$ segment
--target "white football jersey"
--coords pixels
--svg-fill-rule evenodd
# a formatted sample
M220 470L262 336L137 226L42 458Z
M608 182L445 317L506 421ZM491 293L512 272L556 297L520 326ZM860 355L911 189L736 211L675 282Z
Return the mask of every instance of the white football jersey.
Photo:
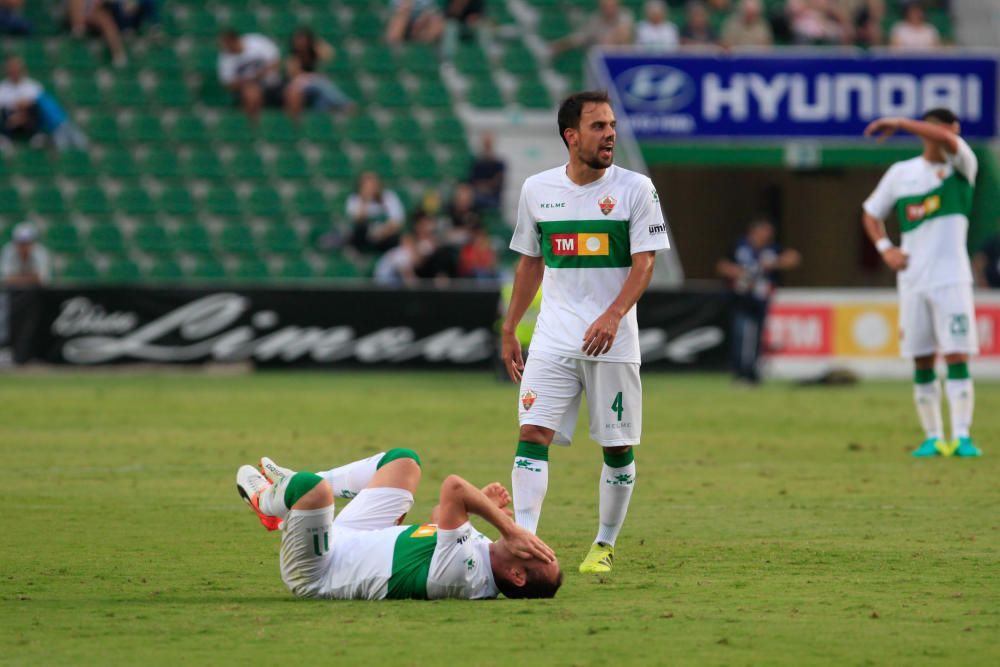
M657 192L647 176L615 166L609 167L601 178L583 186L573 183L566 174L566 164L529 177L522 186L517 222L510 248L524 255L545 258L541 309L531 341L531 350L575 358L588 358L581 350L586 329L615 301L627 278L634 253L669 249L668 235ZM597 359L603 361L640 363L640 354L636 310L634 306L622 320L611 350Z
M875 190L863 204L864 211L876 218L884 221L893 209L898 213L902 235L901 248L909 257L908 267L898 273L897 282L900 290L919 291L955 284L971 284L973 280L966 242L978 164L975 154L965 141L958 137L958 150L943 163L932 163L920 156L893 164L884 175Z

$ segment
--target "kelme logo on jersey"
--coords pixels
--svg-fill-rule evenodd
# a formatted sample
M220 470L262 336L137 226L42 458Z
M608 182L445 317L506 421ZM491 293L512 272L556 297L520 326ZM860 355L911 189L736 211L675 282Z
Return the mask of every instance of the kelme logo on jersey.
M907 205L905 209L905 213L908 221L912 222L920 220L934 213L940 209L941 205L941 197L938 195L933 195L928 197L921 202Z
M556 256L609 256L609 233L579 233L577 234L551 234L552 253Z
M612 212L617 202L615 198L609 195L607 195L600 198L598 202L601 212L606 216Z
M530 411L531 408L535 402L537 395L536 393L529 389L521 394L521 402L523 407L526 411Z

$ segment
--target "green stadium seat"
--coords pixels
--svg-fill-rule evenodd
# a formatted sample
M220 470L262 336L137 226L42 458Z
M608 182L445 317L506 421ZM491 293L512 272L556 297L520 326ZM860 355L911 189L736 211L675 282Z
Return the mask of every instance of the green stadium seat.
M165 179L171 179L181 177L181 171L178 159L175 151L168 149L156 149L150 151L145 157L142 162L142 173L156 178Z
M280 196L278 192L272 188L266 187L258 187L251 192L246 201L246 210L250 215L263 218L279 218L283 217L283 204Z
M398 68L388 49L379 41L371 42L358 63L358 69L374 76L384 77L394 75Z
M307 186L298 189L293 198L293 210L299 215L307 217L327 217L331 212L331 207L324 196L322 191L316 188Z
M293 123L285 113L278 111L270 111L262 114L259 120L259 136L269 143L286 144L294 143L298 138L298 133Z
M194 149L186 158L182 160L182 169L186 176L190 178L212 180L221 180L225 174L221 163L215 151L208 149Z
M142 58L142 64L158 72L161 76L166 75L171 75L175 76L181 72L183 68L183 64L172 48L165 46L157 46L146 51Z
M472 42L459 48L454 57L454 62L458 70L462 73L468 76L478 77L490 71L491 67L486 55L476 42Z
M173 235L173 244L177 250L191 254L200 255L212 254L212 246L211 239L207 231L201 224L190 222L182 225L177 229Z
M227 25L240 34L253 33L261 32L256 16L252 12L237 5L232 7Z
M120 142L121 138L116 120L114 116L98 112L94 112L85 126L86 132L91 141L102 143L116 144Z
M345 153L337 152L332 152L322 155L316 167L318 174L324 178L343 182L355 179L355 171L348 157Z
M18 154L15 160L14 169L16 174L34 179L46 179L51 178L54 174L53 166L46 151L24 149Z
M542 14L541 20L538 26L538 34L543 40L550 41L566 36L571 33L573 29L565 12L560 9L553 11L548 11Z
M401 168L401 175L406 178L417 180L423 180L434 181L441 177L439 169L432 153L417 151L412 151L403 162Z
M435 109L451 108L451 99L447 88L441 82L431 82L418 87L414 96L414 100L419 106Z
M298 180L307 179L311 176L312 170L309 165L304 156L297 152L286 151L280 154L276 159L273 166L273 172L279 178L289 180Z
M188 6L183 13L177 12L173 13L179 34L188 35L193 37L210 38L216 38L220 29L216 19L214 13L204 6Z
M270 16L265 19L260 21L260 28L263 33L274 39L280 44L284 44L288 42L291 36L300 23L298 15L293 11L286 8L273 7ZM329 13L326 13L323 18L323 23L326 24Z
M200 74L205 78L204 83L213 85L225 91L217 82L216 76L217 74L218 48L213 40L197 43L184 57L184 67L188 70Z
M95 71L100 63L94 54L90 42L73 39L59 39L57 43L57 53L54 61L61 67L73 70L81 70L91 72ZM92 82L92 86L96 87L96 84Z
M552 102L547 90L543 85L536 83L523 84L518 88L516 99L519 104L527 108L536 109L544 109L552 107Z
M180 265L173 258L167 257L163 257L155 261L145 276L149 280L157 282L174 282L183 279L183 272Z
M164 214L182 217L194 216L196 209L196 203L189 190L185 187L172 187L164 190L157 198L157 208Z
M457 180L464 180L468 175L472 157L466 152L460 151L452 154L443 166L444 176Z
M51 184L44 184L36 187L31 194L29 207L36 213L44 215L65 215L67 212L65 201L60 190L55 186Z
M384 29L384 24L383 20L377 13L368 11L355 11L350 33L357 39L367 42L379 42Z
M376 144L381 142L382 134L380 129L375 121L370 115L359 114L350 117L345 120L341 129L342 136L356 143L369 144Z
M173 244L167 234L163 226L153 222L148 222L140 225L135 229L132 240L136 247L143 252L153 255L159 255L171 252L173 248Z
M55 164L56 169L60 175L75 178L88 178L94 175L95 169L92 161L88 152L80 150L69 150L58 154Z
M82 250L82 245L77 228L71 224L57 224L53 225L49 225L45 233L44 238L45 243L50 250L59 253L80 253Z
M430 135L432 140L437 143L455 146L467 146L467 141L464 126L457 118L451 115L446 115L436 118L433 122Z
M288 257L284 262L277 277L288 279L309 279L315 277L315 273L309 262L300 257Z
M212 281L225 278L225 269L222 263L212 255L207 255L198 260L189 276L193 279L207 281Z
M404 47L400 53L398 60L399 68L414 73L436 73L439 68L439 57L437 52L433 47L422 44L412 44ZM492 5L490 9L492 12Z
M251 179L264 180L268 176L266 167L263 160L258 152L252 148L248 148L234 152L226 162L226 172L231 178L242 179Z
M128 141L142 143L153 143L163 141L166 136L161 123L160 117L158 115L142 113L134 115L124 123L122 129L124 138Z
M213 127L212 134L215 140L223 142L245 145L253 140L253 131L249 121L244 113L240 111L227 110L220 113Z
M74 195L72 201L72 206L75 211L86 215L99 216L110 216L112 212L110 204L103 190L97 186L83 186Z
M125 252L125 248L123 236L120 229L117 225L102 223L93 226L88 235L88 247L103 253L121 254Z
M234 223L225 226L220 233L218 239L219 248L225 252L237 255L251 255L256 253L257 245L249 227L241 223Z
M501 62L504 69L512 73L519 74L532 73L537 72L538 66L533 55L522 42L514 42L506 46Z
M202 202L202 209L207 213L217 216L235 217L242 215L242 210L238 199L235 192L231 189L227 187L215 187L206 194Z
M76 255L69 260L62 272L62 278L68 280L84 282L90 281L94 281L98 279L98 271L92 262L82 255Z
M107 176L124 179L129 178L134 178L139 172L138 168L133 158L131 151L125 148L117 147L107 149L100 161L100 173Z
M113 83L107 95L107 102L111 105L117 107L144 107L147 103L146 95L138 79L133 79L123 78Z
M323 277L330 278L351 279L359 277L361 272L350 260L342 257L333 257L326 261L321 274Z
M18 191L15 187L6 185L0 185L0 215L15 217L20 217L24 211L23 205Z
M334 126L329 114L319 113L308 113L303 117L301 130L303 138L309 141L319 143L333 143L339 141L339 134Z
M408 92L398 81L392 80L385 80L380 82L376 88L374 95L374 102L383 107L390 109L400 109L404 108L409 109L411 105Z
M376 173L381 177L383 181L390 181L396 179L398 175L394 162L391 155L382 151L374 151L366 154L359 167L361 171L372 171Z
M470 86L467 92L467 99L470 104L478 108L487 109L498 109L504 107L504 100L499 90L492 80L481 80L476 82Z
M281 254L301 253L302 245L295 231L291 226L284 224L276 224L268 227L263 236L262 240L264 249L270 253Z
M138 264L129 258L124 256L120 256L114 258L109 264L103 276L107 281L115 283L131 283L138 282L142 279L142 274Z
M199 116L191 114L186 114L178 117L169 130L168 135L172 141L182 143L199 144L203 144L209 141L209 136L204 124Z
M116 212L131 216L148 216L156 213L157 209L152 199L146 190L140 187L131 187L123 190L115 197L114 204L114 208Z
M186 108L191 105L192 101L191 97L183 80L165 80L159 82L154 89L151 96L152 101L157 105L164 108Z
M407 145L423 144L424 140L424 130L412 115L405 113L398 116L391 121L386 130L385 135L395 143Z
M98 107L107 103L106 95L98 86L96 82L92 78L85 80L75 79L70 82L67 88L61 91L60 95L60 99L66 100L67 104L74 107Z

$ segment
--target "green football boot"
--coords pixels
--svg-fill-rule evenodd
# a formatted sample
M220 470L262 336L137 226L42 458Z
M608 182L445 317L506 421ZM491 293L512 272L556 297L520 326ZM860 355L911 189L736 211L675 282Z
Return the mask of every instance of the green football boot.
M912 456L919 458L941 456L951 456L953 451L952 447L941 439L932 437L924 440L918 448L912 452Z
M953 452L955 456L962 457L977 457L982 456L982 451L976 447L970 437L959 437L953 444Z

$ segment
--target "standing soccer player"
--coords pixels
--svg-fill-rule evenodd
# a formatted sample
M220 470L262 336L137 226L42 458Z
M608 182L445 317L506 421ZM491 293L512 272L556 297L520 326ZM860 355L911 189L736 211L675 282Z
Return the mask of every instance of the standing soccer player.
M920 156L893 164L863 206L865 230L888 266L896 272L900 301L899 320L902 356L914 358L915 405L926 439L913 453L914 457L982 455L970 437L974 399L973 384L968 371L968 356L978 352L972 288L973 279L966 242L978 162L969 145L959 136L960 126L957 116L946 108L928 111L921 121L888 117L874 121L865 129L865 136L883 134L882 139L902 129L923 139L923 152ZM950 408L952 442L944 442L940 390L935 374L936 353L942 353L947 364L946 392ZM899 249L887 238L883 222L892 210L896 210L900 222L902 242Z
M632 448L641 441L642 393L639 374L640 354L635 305L652 278L655 252L670 248L656 189L646 176L612 165L616 136L616 121L606 92L580 92L565 99L558 112L558 127L569 156L568 163L529 177L522 186L516 227L510 247L522 255L516 271L510 305L502 330L502 359L512 380L521 383L519 411L520 434L512 474L513 499L516 523L535 533L548 483L548 445L571 443L583 392L587 397L591 437L602 446L604 463L599 482L599 525L595 541L580 567L580 572L609 572L613 566L614 544L624 522L637 471ZM542 284L542 305L525 364L515 329Z

